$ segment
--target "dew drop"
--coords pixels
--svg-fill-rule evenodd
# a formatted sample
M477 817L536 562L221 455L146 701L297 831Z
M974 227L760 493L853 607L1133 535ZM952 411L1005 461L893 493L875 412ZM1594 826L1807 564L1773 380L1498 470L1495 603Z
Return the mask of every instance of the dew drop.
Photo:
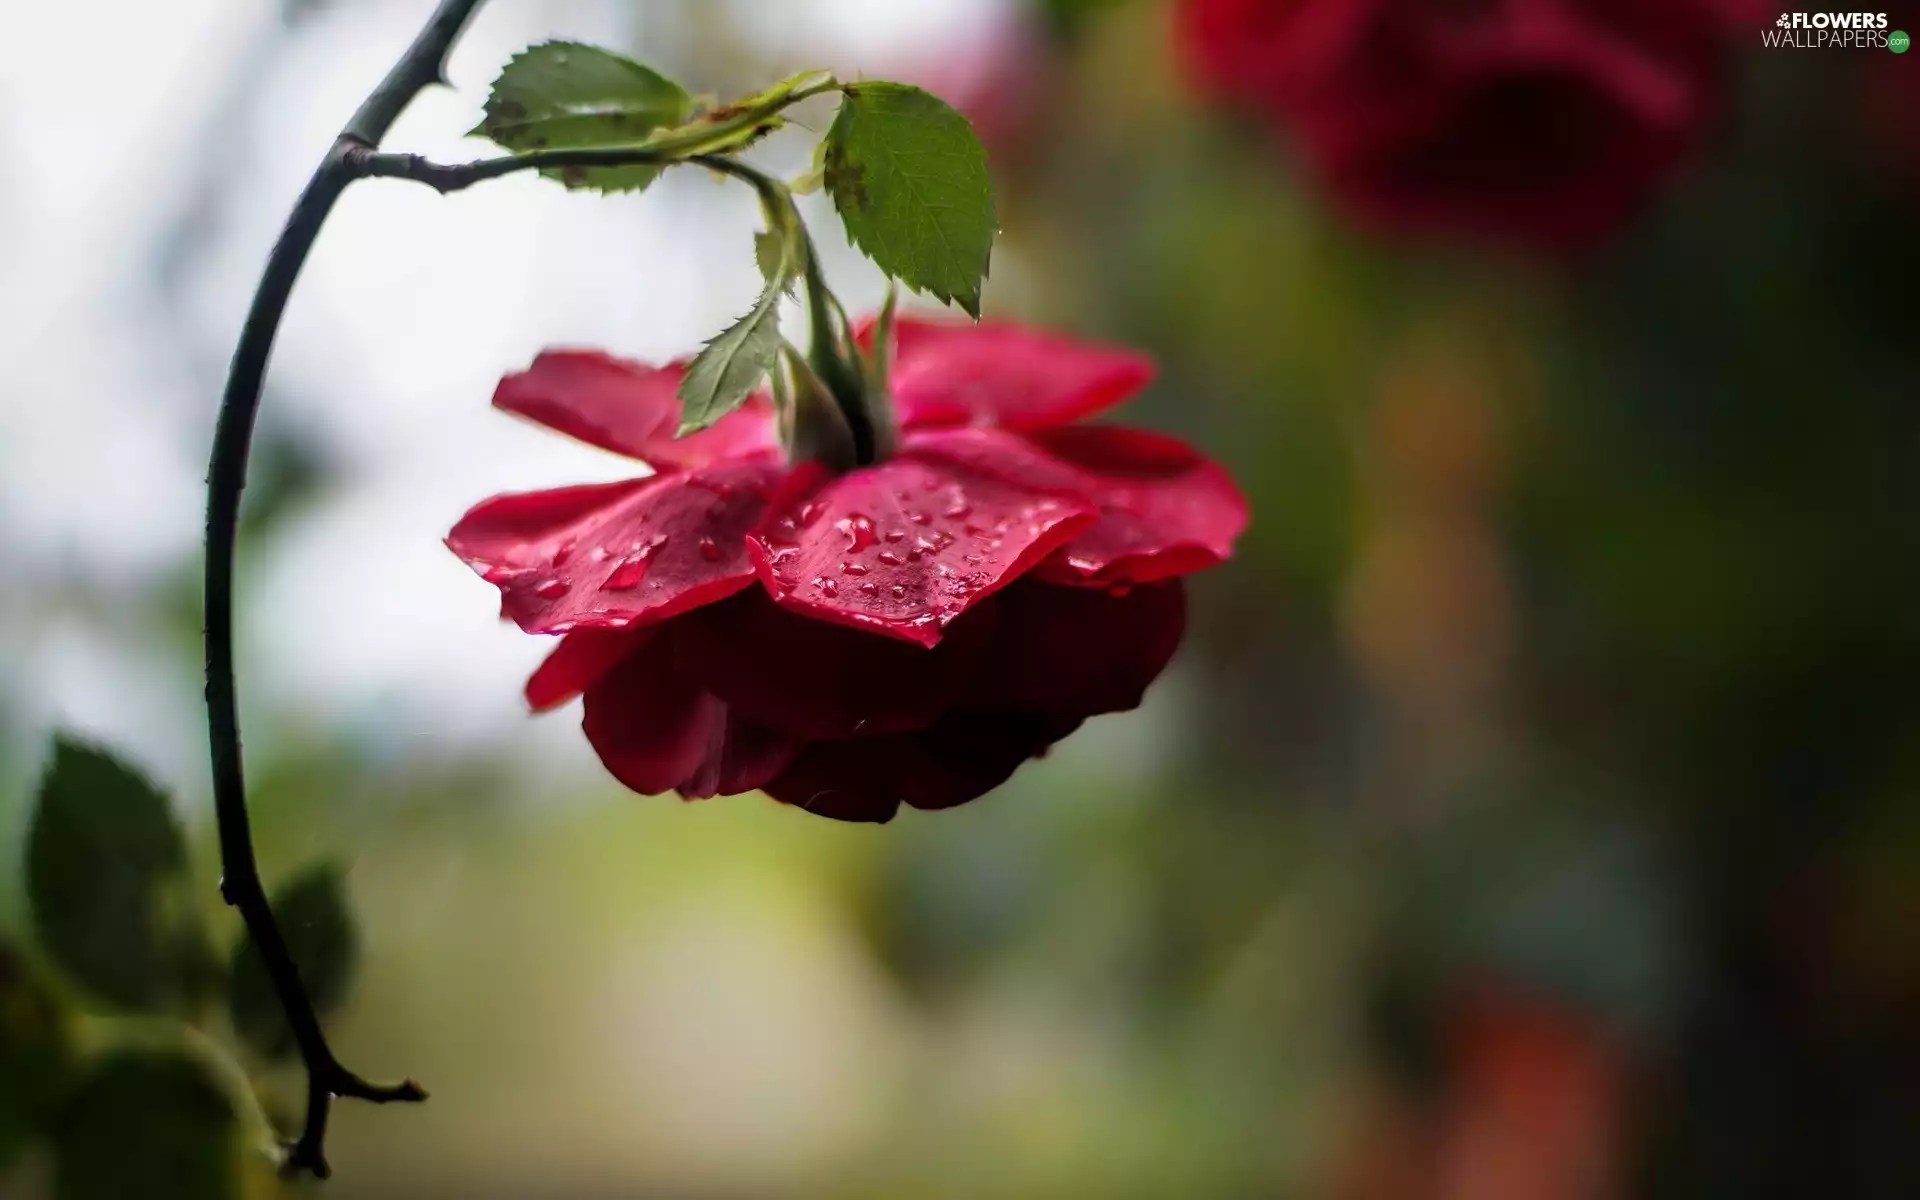
M709 562L716 562L720 560L723 553L711 537L702 537L699 541L698 546L699 552L702 558Z
M851 553L859 553L873 546L877 539L872 519L862 514L854 513L835 522L835 528L848 538L847 550Z
M815 588L829 598L837 597L837 582L824 577L815 577L812 582Z
M883 539L889 543L897 543L905 539L906 533L904 530L896 529L886 531Z
M552 560L552 566L557 569L565 565L572 555L578 542L573 539L568 539L560 544L555 550Z
M866 575L870 569L860 564L848 562L842 562L839 569L845 575L857 577Z
M907 519L916 525L924 526L930 523L931 518L927 512L917 510L906 512Z
M859 591L864 595L871 597L877 595L877 589L876 585L870 582L864 582L859 585Z
M607 590L629 590L639 586L647 576L650 553L644 552L619 563L607 577L603 585Z
M878 555L878 559L883 565L890 566L898 566L902 565L903 560L896 554L891 551L883 551Z
M535 589L535 594L542 599L557 600L568 594L571 585L561 579L553 579L538 584Z
M895 585L890 588L890 594L897 599L904 598L907 593L907 589L902 585Z
M983 560L982 556L975 554L968 554L964 556L964 561L971 566L977 566L981 564Z
M826 511L827 505L825 501L817 499L807 503L801 510L799 516L799 524L804 525L810 524L817 519Z

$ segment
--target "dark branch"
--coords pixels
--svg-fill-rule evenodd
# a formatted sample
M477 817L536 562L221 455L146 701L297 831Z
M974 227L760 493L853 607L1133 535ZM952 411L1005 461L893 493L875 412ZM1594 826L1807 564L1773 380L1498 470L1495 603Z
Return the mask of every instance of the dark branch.
M665 165L688 160L680 156L645 147L617 148L567 148L546 150L456 164L436 163L417 155L377 153L367 149L349 151L349 164L356 176L403 179L431 186L443 194L458 191L484 181L527 170L583 171L587 169L647 165Z
M355 176L353 155L376 146L415 94L442 78L445 55L481 0L442 0L418 37L346 126L300 195L270 255L235 348L217 422L208 481L205 594L206 690L214 797L223 865L222 896L239 911L264 961L298 1045L308 1077L308 1106L303 1132L287 1153L286 1171L328 1175L322 1146L331 1100L340 1095L379 1102L424 1100L424 1090L410 1081L391 1087L373 1086L344 1068L334 1057L266 897L252 845L240 744L232 642L234 562L240 504L254 427L273 341L296 279L332 207Z

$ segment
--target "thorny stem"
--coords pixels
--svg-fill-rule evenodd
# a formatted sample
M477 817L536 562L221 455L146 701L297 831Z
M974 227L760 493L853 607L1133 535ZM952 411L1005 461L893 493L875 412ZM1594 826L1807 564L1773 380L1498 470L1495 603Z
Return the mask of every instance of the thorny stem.
M442 0L414 42L348 122L299 197L268 260L236 345L217 421L208 480L205 583L206 690L213 788L223 868L222 895L240 914L261 955L297 1043L309 1079L305 1127L286 1155L284 1171L327 1177L324 1136L332 1099L343 1096L379 1102L424 1100L426 1092L412 1081L386 1087L370 1084L342 1066L332 1052L267 899L252 844L240 744L232 640L233 572L241 495L270 352L296 278L336 200L356 176L354 156L377 146L401 112L422 89L443 79L444 57L482 0Z

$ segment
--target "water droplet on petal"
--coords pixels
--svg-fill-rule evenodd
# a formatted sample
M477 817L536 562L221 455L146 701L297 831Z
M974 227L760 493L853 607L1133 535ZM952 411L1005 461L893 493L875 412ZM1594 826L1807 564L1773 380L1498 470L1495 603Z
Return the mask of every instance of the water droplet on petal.
M883 551L878 555L878 559L883 565L890 566L901 566L903 561L900 556L890 551Z
M877 589L876 585L870 582L864 582L859 585L859 591L864 595L871 597L877 595Z
M905 539L906 534L905 530L897 529L887 530L884 536L884 540L890 543L897 543Z
M839 568L843 574L856 577L866 575L870 569L858 563L842 562Z
M646 577L649 563L650 553L644 552L619 563L605 580L603 587L608 590L629 590L639 586Z
M720 560L723 553L711 537L702 537L697 545L702 558L709 562L716 562Z
M804 525L810 524L819 518L827 509L826 501L817 499L807 503L801 510L799 516L799 524Z
M907 519L914 524L924 526L930 523L931 518L927 512L917 510L906 512Z
M570 590L570 584L558 578L542 582L535 587L535 594L542 599L557 600L567 595Z
M812 584L827 597L834 598L837 594L837 585L835 581L825 577L815 577Z
M877 539L872 519L862 514L853 513L835 523L835 528L848 538L847 550L851 553L858 553L867 549L874 545Z
M902 585L895 585L889 589L891 594L896 599L904 598L907 593L907 589Z

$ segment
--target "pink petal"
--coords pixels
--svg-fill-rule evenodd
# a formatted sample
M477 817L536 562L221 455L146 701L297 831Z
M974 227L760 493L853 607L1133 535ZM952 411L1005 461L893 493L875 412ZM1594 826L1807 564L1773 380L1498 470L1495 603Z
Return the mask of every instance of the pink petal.
M1134 352L988 321L977 325L903 317L899 320L890 389L902 427L972 425L1027 429L1065 424L1124 400L1145 385L1155 372L1151 360ZM871 319L855 333L864 344L872 341Z
M750 588L680 619L675 625L675 666L682 676L723 699L731 709L772 727L809 740L869 736L928 728L955 704L992 642L995 613L991 604L976 609L952 625L938 646L931 648L808 617L775 604L763 588Z
M615 629L653 623L731 594L751 582L754 570L745 550L745 535L757 524L784 469L771 456L713 463L690 472L621 483L498 497L476 506L456 525L446 541L450 548L502 591L503 613L529 633L564 633L579 629Z
M525 687L526 702L534 712L545 712L563 705L585 691L643 643L653 632L652 626L626 630L582 629L566 635L530 677Z
M1036 432L1031 439L1081 476L1081 486L1101 504L1101 519L1038 568L1038 575L1049 580L1098 586L1120 583L1144 583L1194 572L1225 560L1248 519L1248 503L1223 469L1176 439L1118 426L1080 426Z
M846 821L887 822L902 801L920 809L948 808L978 797L1005 782L1024 761L1037 756L1080 724L1079 718L1000 713L953 714L929 730L885 737L810 743L787 769L762 789L775 799L820 815Z
M709 754L716 701L678 679L672 670L669 639L655 637L592 685L585 693L584 733L610 773L623 784L642 795L656 795L672 790L694 775Z
M1121 594L1082 587L1054 586L1022 579L996 599L997 619L994 640L970 686L963 707L1089 716L1133 709L1173 656L1185 628L1184 587L1177 579L1134 587Z
M541 353L527 371L502 377L493 397L494 405L589 443L664 468L685 468L777 447L772 404L763 394L755 393L743 407L696 434L675 438L681 409L676 393L684 372L682 364L654 367L590 350L550 350Z
M835 477L816 467L796 471L748 542L764 585L776 601L804 615L932 647L944 629L971 606L1015 578L1092 523L1097 511L1090 502L1065 490L1012 480L1042 477L1050 464L1021 438L991 430L926 431L909 437L899 453L882 463Z

